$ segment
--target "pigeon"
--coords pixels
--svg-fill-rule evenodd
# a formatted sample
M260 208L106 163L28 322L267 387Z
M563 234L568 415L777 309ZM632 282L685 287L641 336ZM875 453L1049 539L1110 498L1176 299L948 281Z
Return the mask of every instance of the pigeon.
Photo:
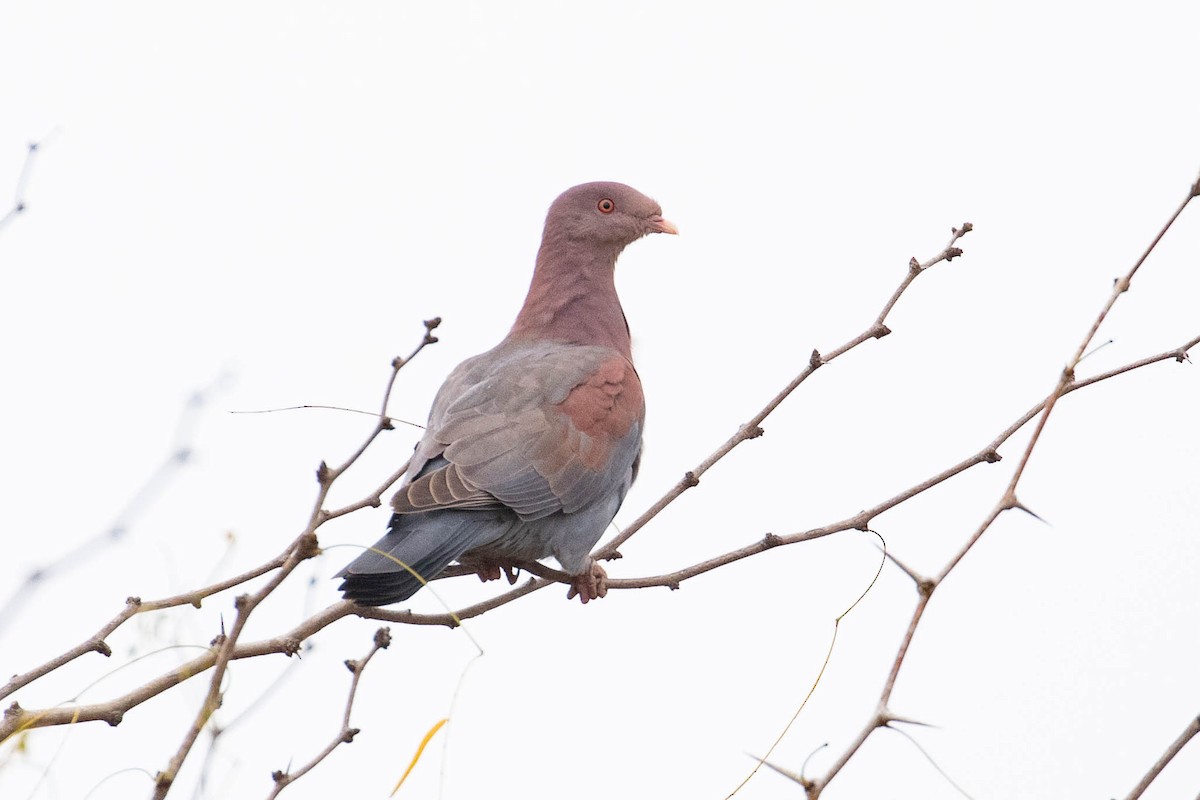
M550 205L528 295L510 331L497 346L458 365L436 394L423 438L419 441L395 497L387 534L338 573L342 596L361 605L378 606L405 601L454 561L476 571L483 580L497 579L520 563L553 556L572 578L568 599L578 596L583 603L606 595L606 573L589 555L616 514L638 472L645 412L641 382L632 362L630 330L614 286L615 262L625 246L650 233L679 233L656 202L625 184L595 181L570 188Z

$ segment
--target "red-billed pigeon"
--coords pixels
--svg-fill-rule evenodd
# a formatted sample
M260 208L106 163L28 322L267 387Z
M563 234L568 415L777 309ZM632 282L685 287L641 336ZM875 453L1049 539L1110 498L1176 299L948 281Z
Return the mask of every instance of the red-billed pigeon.
M445 381L433 403L425 435L418 444L395 498L387 535L339 572L343 596L364 605L385 605L410 598L423 584L409 569L429 581L454 560L476 569L482 579L499 578L500 568L553 555L574 580L568 598L578 595L583 603L606 594L604 570L588 555L618 510L637 473L644 420L644 401L640 381L632 362L629 329L614 286L614 264L625 246L649 233L678 233L654 201L628 186L607 181L579 185L558 196L549 210L530 288L512 329L499 345L460 364Z

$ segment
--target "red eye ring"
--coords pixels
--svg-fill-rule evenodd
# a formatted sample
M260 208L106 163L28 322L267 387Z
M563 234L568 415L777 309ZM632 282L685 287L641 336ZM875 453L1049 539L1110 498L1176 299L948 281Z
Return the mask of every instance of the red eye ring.
M615 203L610 198L605 198L598 201L597 208L602 214L611 214L615 209Z

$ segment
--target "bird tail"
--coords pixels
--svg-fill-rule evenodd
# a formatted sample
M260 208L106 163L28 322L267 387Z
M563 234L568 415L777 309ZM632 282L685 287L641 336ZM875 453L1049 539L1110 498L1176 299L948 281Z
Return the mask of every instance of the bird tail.
M339 588L345 598L367 606L382 606L406 600L471 547L485 543L496 536L497 522L493 514L448 510L417 515L393 513L386 536L336 574L344 579Z

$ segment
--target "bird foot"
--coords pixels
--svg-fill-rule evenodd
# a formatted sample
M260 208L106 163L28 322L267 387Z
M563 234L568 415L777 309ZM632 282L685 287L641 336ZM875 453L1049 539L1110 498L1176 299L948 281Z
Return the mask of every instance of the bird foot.
M518 578L518 570L520 569L508 564L503 564L496 562L487 562L476 567L476 573L482 582L486 582L500 579L503 573L510 585L515 584Z
M569 600L578 595L582 604L586 604L591 600L605 597L607 593L607 573L598 562L592 561L589 566L583 573L574 576L568 595Z

